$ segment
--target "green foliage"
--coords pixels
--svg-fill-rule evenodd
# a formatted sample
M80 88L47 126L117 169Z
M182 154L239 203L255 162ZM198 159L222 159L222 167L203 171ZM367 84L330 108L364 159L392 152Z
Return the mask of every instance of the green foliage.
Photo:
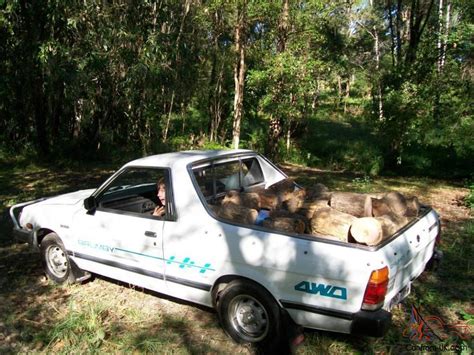
M352 180L352 184L357 191L366 193L370 191L371 191L372 180L369 175L365 175L362 177L357 177Z
M244 112L241 127L241 146L265 152L269 146L278 147L275 159L356 171L373 176L387 171L468 177L474 156L474 137L472 55L473 19L472 10L465 1L450 1L449 28L435 6L429 7L427 2L357 2L309 0L302 3L290 2L288 16L283 16L283 3L271 1L246 2L245 41L245 62ZM236 57L235 29L238 22L236 6L226 1L105 2L101 1L73 2L51 0L33 1L0 1L0 145L4 151L49 160L118 159L179 149L226 147L232 139ZM409 27L407 20L409 14L418 20ZM279 123L276 131L270 130L270 121ZM349 125L342 136L340 126Z
M110 331L107 326L106 320L108 312L106 306L100 303L93 302L85 305L85 309L77 309L74 303L70 303L70 308L65 317L61 320L50 330L38 336L39 340L47 344L49 349L54 349L56 344L61 342L61 348L65 353L74 352L94 352L99 350L105 340L108 331ZM78 344L82 348L77 348Z

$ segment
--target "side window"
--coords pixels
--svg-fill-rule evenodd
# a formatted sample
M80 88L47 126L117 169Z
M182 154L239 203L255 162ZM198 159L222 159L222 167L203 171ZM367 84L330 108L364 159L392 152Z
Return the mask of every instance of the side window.
M214 175L216 180L217 188L217 193L224 192L230 190L238 190L241 186L240 182L241 178L240 171L240 161L214 165Z
M113 212L139 215L145 217L165 217L169 212L166 206L170 204L170 194L166 194L170 186L168 170L164 169L142 168L131 168L126 170L114 179L101 194L98 198L99 208Z
M264 179L262 171L257 159L253 158L253 159L242 160L242 187L248 187L252 186L257 185L264 182Z
M194 169L194 176L196 180L200 190L204 197L211 197L213 194L213 185L214 187L213 179L213 175L212 166L210 165L208 166Z

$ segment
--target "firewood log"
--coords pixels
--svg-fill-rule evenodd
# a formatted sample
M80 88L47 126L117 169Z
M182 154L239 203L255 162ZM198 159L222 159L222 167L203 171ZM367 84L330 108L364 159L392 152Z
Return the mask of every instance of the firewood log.
M372 200L370 196L363 194L347 192L333 192L331 195L330 206L338 211L350 214L356 217L365 217L372 216Z
M245 207L258 210L260 209L260 199L258 193L243 193L245 192L240 193L236 190L228 191L226 195L222 201L222 204L231 203Z
M288 217L272 217L264 220L262 225L267 228L274 229L280 231L292 233L296 233L301 234L305 232L305 226L304 222L300 219Z
M371 246L379 244L383 238L383 232L381 222L375 218L371 217L363 217L355 220L352 224L350 228L350 233L353 238L359 243L363 243Z
M282 180L270 186L267 190L276 194L285 193L291 193L293 192L295 188L295 184L294 180L290 179L286 179Z
M349 231L350 227L357 218L349 214L338 211L335 209L330 207L326 207L319 210L315 212L311 220L311 230L313 234L320 234L333 236L337 237L341 241L348 242L349 235Z
M418 216L421 206L419 202L417 197L413 196L412 197L406 198L407 207L407 211L406 216L409 217L414 217Z
M394 213L400 216L406 216L408 208L407 207L407 203L405 197L401 193L397 192L389 192L379 199L372 198L372 215L376 217L381 216L392 213Z
M258 211L257 210L237 205L231 202L227 202L216 208L218 217L230 220L235 222L253 225L255 222L258 215Z
M387 202L383 197L379 199L377 198L372 198L372 215L375 217L381 216L392 212Z
M271 192L266 190L263 191L259 192L258 191L258 195L260 200L260 208L264 208L266 209L273 210L277 209L278 206L279 208L279 201L278 196Z
M304 225L303 231L307 230L309 226L309 219L302 215L301 214L293 213L287 210L282 209L278 209L278 210L271 211L269 215L271 219L276 219L284 217L285 218L297 219L297 220L301 221Z
M305 199L306 195L306 191L303 189L298 189L300 190L296 190L292 193L291 194L287 200L282 203L283 208L284 208L293 213L295 213L303 206Z
M405 216L407 211L407 205L405 197L400 193L398 192L393 191L386 194L384 198L387 202L390 207L391 211L400 216Z
M329 199L330 195L329 189L324 185L320 183L311 186L306 189L306 199L312 201L312 200L323 199Z
M325 208L329 207L329 200L325 199L320 199L309 202L304 202L302 206L298 211L298 213L306 217L306 218L310 220L313 216L316 211Z
M391 236L398 231L408 223L409 219L406 217L397 215L393 212L374 218L379 221L382 227L383 235L383 240Z

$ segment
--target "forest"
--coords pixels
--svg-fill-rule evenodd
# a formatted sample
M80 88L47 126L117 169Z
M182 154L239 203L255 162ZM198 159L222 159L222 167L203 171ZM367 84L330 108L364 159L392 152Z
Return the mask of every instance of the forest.
M308 0L304 1L200 0L123 1L109 0L0 0L0 154L4 159L18 155L41 160L114 160L185 149L248 148L264 153L273 160L374 175L392 172L403 175L418 174L449 178L470 177L474 159L473 84L473 60L474 8L469 0Z
M367 193L395 191L420 197L420 201L432 207L441 215L443 263L437 273L426 272L414 284L409 297L393 311L393 324L384 338L359 337L305 329L305 340L297 354L334 353L387 353L428 352L424 346L439 345L437 353L452 349L461 354L473 353L474 233L474 116L474 1L468 0L0 0L0 353L115 353L252 354L254 348L233 342L223 331L214 312L148 292L135 286L99 277L82 285L52 286L43 274L40 256L24 244L14 243L9 208L17 203L99 186L123 163L142 156L178 150L248 148L270 157L292 179L308 187L323 183L332 191ZM414 306L425 319L439 319L445 329L435 328L438 339L411 338Z

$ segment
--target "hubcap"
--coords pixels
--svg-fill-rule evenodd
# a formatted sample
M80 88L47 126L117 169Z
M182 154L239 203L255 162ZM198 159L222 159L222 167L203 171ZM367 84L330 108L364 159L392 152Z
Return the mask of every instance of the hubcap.
M268 333L269 326L268 321L268 316L267 312L261 303L253 297L246 295L241 295L236 297L230 302L228 310L232 326L241 336L245 340L255 342L262 340Z
M68 268L68 261L66 256L63 250L57 245L52 245L54 246L49 246L46 252L46 257L49 269L56 277L61 278L65 276L67 272Z

